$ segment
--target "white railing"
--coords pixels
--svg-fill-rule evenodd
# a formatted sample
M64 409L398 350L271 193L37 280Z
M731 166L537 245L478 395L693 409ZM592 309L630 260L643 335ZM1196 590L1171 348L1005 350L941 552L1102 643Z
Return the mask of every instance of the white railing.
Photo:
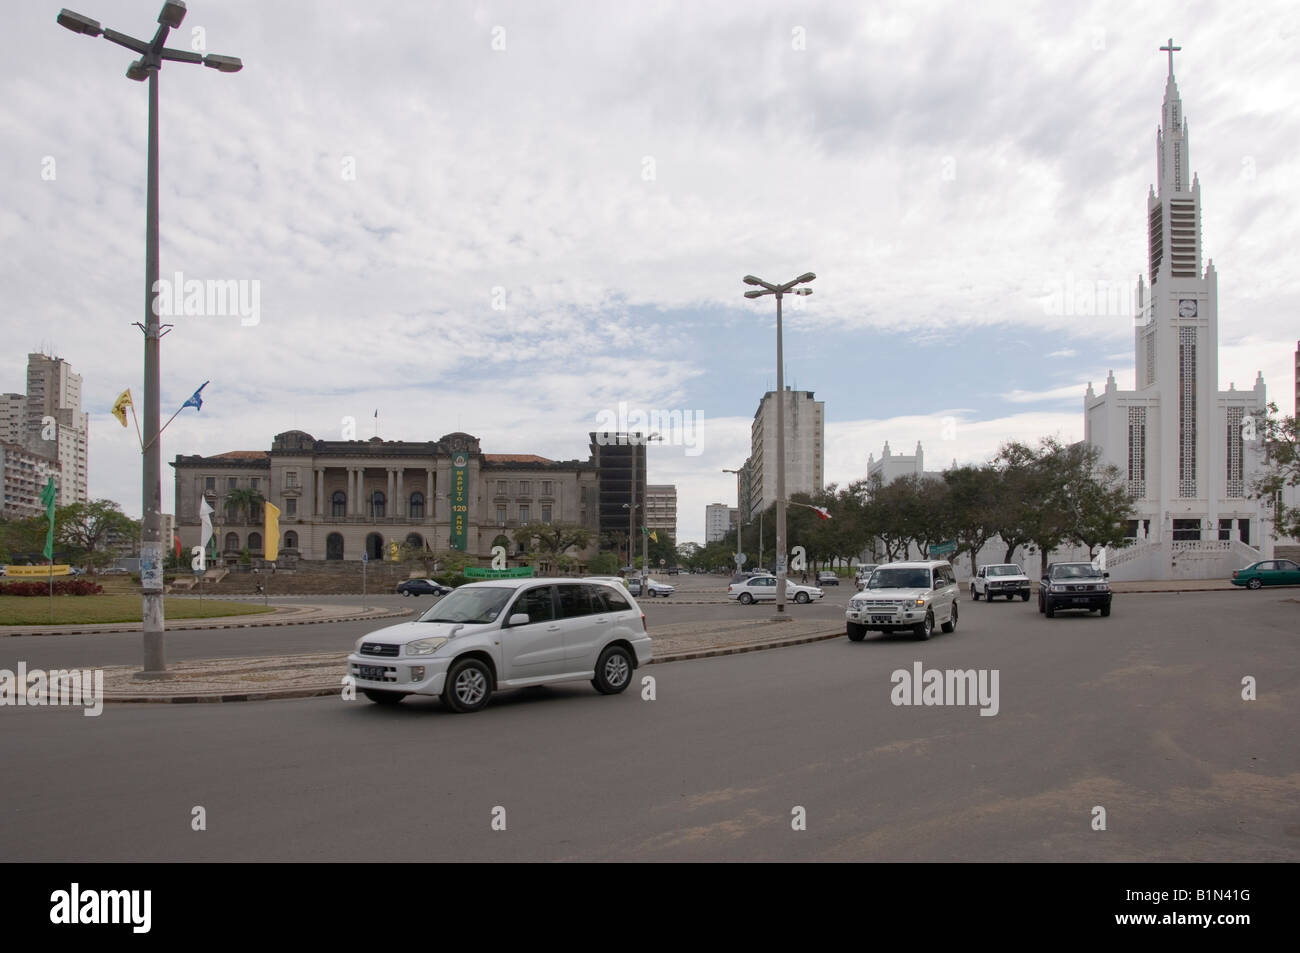
M1122 564L1138 557L1160 550L1161 543L1146 541L1132 544L1115 552L1108 551L1106 559L1107 568Z

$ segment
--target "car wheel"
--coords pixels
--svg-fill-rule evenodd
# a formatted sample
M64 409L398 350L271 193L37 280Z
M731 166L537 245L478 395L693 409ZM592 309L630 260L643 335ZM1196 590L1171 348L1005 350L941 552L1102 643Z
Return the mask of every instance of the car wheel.
M1103 617L1109 617L1111 612L1110 606L1105 606L1100 609L1100 615Z
M406 590L402 590L401 594L405 597L410 597L411 593L409 589L404 589Z
M466 713L478 711L486 705L491 693L491 671L484 662L476 658L467 658L456 662L448 673L444 690L441 695L443 701L453 712Z
M593 687L602 694L617 694L623 692L630 684L634 665L630 654L624 646L613 645L606 648L601 654L596 665L595 676L592 680Z
M405 696L405 693L371 690L364 690L363 693L371 702L381 705L389 706L399 704Z
M970 590L971 594L972 601L979 601L980 595L973 585Z
M955 631L958 619L958 607L955 600L951 608L951 613L949 621L942 624L941 628L944 633L951 633Z
M934 624L933 612L928 612L924 621L914 627L914 633L917 639L922 640L929 640L933 634Z
M1262 580L1257 577L1249 580L1247 584L1247 589L1256 590L1262 587Z
M811 600L807 592L798 592L795 596L795 602L801 604L806 604Z
M846 622L846 629L847 635L850 641L858 642L864 639L866 632L865 628L859 624L851 622Z
M1049 603L1047 603L1044 610L1045 614L1049 618L1054 618L1054 607Z
M1044 600L1040 592L1038 599L1038 610L1041 614L1045 612Z
M1031 594L1027 591L1021 594L1022 601L1028 602Z
M753 601L753 597L751 593L746 592L739 595L739 602L743 605L750 605Z

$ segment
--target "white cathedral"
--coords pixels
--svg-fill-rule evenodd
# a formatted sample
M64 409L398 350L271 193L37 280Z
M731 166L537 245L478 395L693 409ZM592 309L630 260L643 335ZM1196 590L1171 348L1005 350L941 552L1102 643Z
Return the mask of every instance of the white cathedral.
M1266 408L1266 393L1261 374L1247 390L1219 390L1217 273L1211 260L1202 268L1200 180L1189 173L1188 129L1173 71L1173 40L1168 45L1169 65L1160 125L1156 137L1158 183L1147 199L1148 266L1146 283L1139 276L1136 295L1135 390L1119 390L1112 372L1099 393L1089 384L1085 398L1085 438L1126 475L1137 517L1129 526L1135 544L1110 554L1107 565L1116 579L1227 578L1232 570L1272 554L1270 512L1249 496L1251 478L1262 463L1261 447L1253 438L1252 412Z

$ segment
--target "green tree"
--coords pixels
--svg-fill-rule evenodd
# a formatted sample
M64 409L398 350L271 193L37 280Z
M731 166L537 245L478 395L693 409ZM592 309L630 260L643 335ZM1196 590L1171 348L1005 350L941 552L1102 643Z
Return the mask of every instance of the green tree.
M558 567L567 563L560 558L566 556L570 549L584 550L589 546L594 534L593 530L583 525L571 523L547 523L533 522L517 528L513 535L519 547L529 553L531 557L549 557Z
M55 534L57 542L68 551L70 559L75 563L92 569L106 567L116 558L112 546L140 537L141 523L125 515L118 504L110 500L102 499L85 503L77 503L57 508L55 516ZM163 540L164 549L171 550L171 540Z
M620 562L618 556L613 552L604 551L596 554L588 561L588 570L593 575L615 575L619 568Z
M997 534L997 513L1001 489L1000 475L994 467L987 465L957 467L944 472L944 479L949 488L949 501L957 550L952 556L953 563L962 553L969 556L972 577L977 571L976 556L987 542Z
M0 563L13 563L20 559L33 558L39 561L43 561L41 553L45 544L48 523L44 515L23 519L10 519L0 520Z
M1274 537L1288 536L1295 537L1300 536L1300 507L1287 507L1283 501L1284 488L1300 486L1300 436L1296 416L1279 417L1277 404L1270 401L1266 411L1258 412L1247 419L1256 439L1260 440L1264 454L1264 469L1251 483L1251 497L1267 501L1274 509Z
M228 511L232 510L236 517L241 511L246 516L246 525L253 525L261 521L261 509L265 501L260 491L249 488L230 489L226 494L225 503Z

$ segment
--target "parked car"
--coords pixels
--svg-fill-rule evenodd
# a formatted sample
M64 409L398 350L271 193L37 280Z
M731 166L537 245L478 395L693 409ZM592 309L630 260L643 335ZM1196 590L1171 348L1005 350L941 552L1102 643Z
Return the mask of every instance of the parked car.
M946 634L955 631L958 619L959 588L951 565L946 560L889 563L879 566L873 572L866 588L851 597L846 613L846 634L851 641L861 641L868 631L888 632L911 631L918 639L929 640L937 623Z
M993 564L980 567L970 583L970 594L973 601L978 601L982 596L991 601L994 597L1002 596L1011 601L1017 594L1027 603L1032 593L1032 581L1017 564Z
M878 564L863 564L858 567L855 579L856 584L859 589L864 588L870 578L872 572L877 568Z
M453 591L453 587L448 586L426 578L407 579L396 586L396 593L408 597L426 595L442 596Z
M648 663L653 655L643 613L627 592L607 583L525 578L493 580L459 586L415 620L380 629L360 638L348 659L348 670L358 688L375 704L394 705L410 694L438 696L455 713L481 710L498 690L586 679L602 694L618 694L630 686L635 668Z
M818 586L839 585L839 577L834 571L822 571L817 574L816 582Z
M621 588L625 590L627 586L626 580L622 577L618 576L589 576L584 578L584 581L598 582L612 584L617 588Z
M1234 571L1230 580L1233 585L1246 587L1253 590L1265 586L1288 585L1300 585L1300 565L1288 559L1260 561L1242 569Z
M744 606L760 601L775 601L777 592L777 579L776 575L759 574L729 585L727 594L729 599L734 599ZM817 587L797 584L786 578L786 601L804 604L824 597L823 591Z
M1055 612L1065 609L1080 609L1091 612L1099 611L1102 616L1110 616L1112 593L1108 581L1109 575L1087 562L1049 564L1040 582L1038 594L1039 611L1049 618L1053 617Z
M650 597L670 597L676 589L672 585L661 583L651 578L646 579L646 594ZM629 593L635 596L641 596L641 581L638 576L627 580L627 588Z

